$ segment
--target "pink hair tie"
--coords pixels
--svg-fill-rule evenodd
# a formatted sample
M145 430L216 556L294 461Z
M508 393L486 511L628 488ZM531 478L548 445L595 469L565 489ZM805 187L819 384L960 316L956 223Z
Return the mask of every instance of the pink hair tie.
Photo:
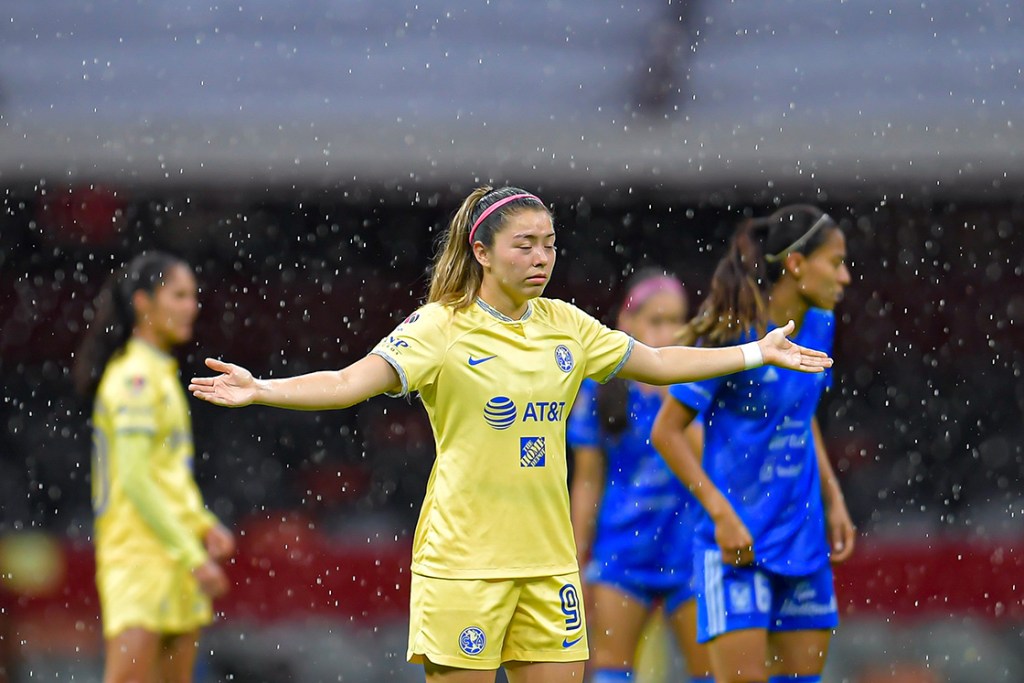
M666 291L685 296L683 286L676 278L669 276L657 276L643 281L632 288L628 293L622 308L622 312L628 312L644 304L650 297L659 292Z
M530 198L534 199L539 203L543 204L539 198L532 194L526 193L522 193L509 196L498 201L488 207L474 223L469 234L469 243L473 245L475 233L477 229L489 215L504 205L517 199Z

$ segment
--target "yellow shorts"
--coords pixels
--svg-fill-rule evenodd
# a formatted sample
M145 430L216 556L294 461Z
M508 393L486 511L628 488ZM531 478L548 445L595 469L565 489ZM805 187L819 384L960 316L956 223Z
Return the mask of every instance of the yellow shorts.
M422 664L427 660L439 665L467 669L494 670L507 661L546 662L586 661L589 655L585 616L578 572L564 575L536 578L490 580L478 579L442 579L412 574L409 647L407 657L410 662Z
M212 622L212 607L210 599L203 593L189 570L176 563L155 559L141 559L137 561L112 562L100 566L97 571L97 586L100 599L104 637L109 639L132 627L140 627L153 632L172 634L189 632Z

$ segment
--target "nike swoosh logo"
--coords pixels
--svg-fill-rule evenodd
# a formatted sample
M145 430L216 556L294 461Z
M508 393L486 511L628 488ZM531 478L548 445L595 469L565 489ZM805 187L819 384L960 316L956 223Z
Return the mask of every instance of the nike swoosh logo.
M567 638L563 639L563 643L562 644L563 648L568 648L574 645L583 639L583 634L574 640L568 640Z
M470 366L475 366L485 362L494 358L496 358L496 355L476 359L470 356L468 362Z

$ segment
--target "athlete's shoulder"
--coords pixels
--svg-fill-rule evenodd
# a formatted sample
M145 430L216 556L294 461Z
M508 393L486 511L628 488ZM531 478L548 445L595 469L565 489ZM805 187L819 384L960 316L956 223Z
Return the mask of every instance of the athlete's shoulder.
M422 305L405 318L396 328L396 333L402 333L414 336L449 330L456 316L456 311L452 306L435 302Z
M584 312L573 304L560 299L538 297L532 301L531 305L535 308L536 312L552 315L578 315Z
M403 321L402 324L414 324L421 320L431 322L450 321L455 313L454 307L450 305L437 302L430 302L422 305L418 308Z
M803 323L803 328L807 330L816 337L830 337L834 334L835 320L835 316L834 311L815 307L809 308L805 315Z
M805 320L810 320L830 325L834 323L835 315L834 311L822 308L812 307L807 310L805 316Z
M588 323L597 322L595 318L575 305L560 299L538 298L533 301L534 313L539 320L547 321L563 330L570 326L574 329L580 329Z
M129 343L115 354L107 364L97 393L106 398L136 400L148 395L156 394L160 368L152 359L133 344Z

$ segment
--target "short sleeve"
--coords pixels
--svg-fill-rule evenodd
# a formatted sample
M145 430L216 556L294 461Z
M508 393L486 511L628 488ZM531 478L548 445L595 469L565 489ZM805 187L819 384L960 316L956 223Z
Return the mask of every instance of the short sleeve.
M402 396L418 391L434 382L441 367L447 348L450 310L437 304L428 304L415 312L407 318L390 334L382 339L370 353L380 356L392 366L400 377L402 387L401 392L392 396Z
M597 411L597 382L588 379L583 382L578 393L569 417L567 425L567 443L573 447L597 447L601 445L601 438L599 422Z
M579 326L580 342L583 347L586 360L586 377L605 383L614 377L629 359L635 342L630 336L621 331L612 329L604 325L594 318L576 307L566 304L571 308Z
M699 414L703 414L711 404L723 378L718 377L696 382L684 383L672 385L668 390L670 396L681 403L693 409Z
M125 372L113 378L113 382L105 388L103 400L105 408L110 416L114 434L127 434L138 433L153 436L158 432L160 413L160 391L153 379L137 369L127 368Z

